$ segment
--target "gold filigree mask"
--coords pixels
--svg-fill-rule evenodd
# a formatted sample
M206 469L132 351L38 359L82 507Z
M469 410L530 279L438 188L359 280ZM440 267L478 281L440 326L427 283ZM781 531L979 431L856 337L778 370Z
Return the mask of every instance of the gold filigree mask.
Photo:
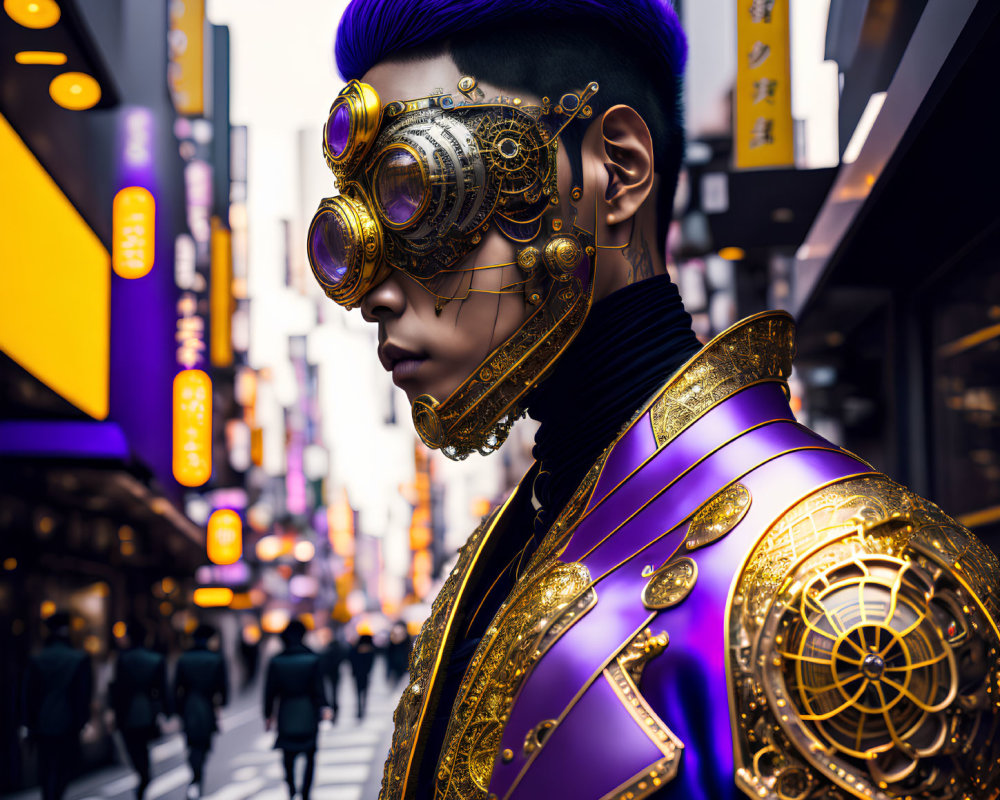
M403 271L436 296L438 313L446 303L478 291L503 294L521 293L531 312L524 324L502 344L444 402L425 394L413 402L414 424L424 443L458 460L475 450L485 454L499 447L521 412L517 402L541 379L579 330L591 305L596 249L592 234L564 221L556 178L557 135L574 119L593 115L588 102L599 87L591 82L584 91L566 93L554 104L544 97L541 105L527 105L519 98L502 97L487 102L471 76L458 81L458 95L443 93L383 105L376 91L367 84L351 80L332 104L323 139L323 154L337 181L340 195L322 200L308 232L307 252L314 276L331 299L347 308L354 307L395 268ZM463 268L459 263L478 246L491 225L519 247L513 263ZM463 293L440 293L457 273L516 266L521 279L495 290L475 289L470 279ZM571 199L579 200L583 191L574 186Z

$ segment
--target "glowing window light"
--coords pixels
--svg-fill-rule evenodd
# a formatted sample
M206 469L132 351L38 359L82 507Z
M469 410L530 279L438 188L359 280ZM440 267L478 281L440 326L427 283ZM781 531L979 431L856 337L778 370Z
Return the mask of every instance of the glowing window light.
M58 105L69 110L87 110L97 104L101 98L101 91L100 84L91 76L85 73L77 72L66 72L57 76L50 82L49 91L51 97Z
M305 563L311 561L315 554L315 547L313 543L307 540L303 540L298 542L294 545L293 552L294 557L297 561Z
M254 624L250 624L243 628L242 637L244 642L249 645L257 644L261 638L261 631L260 627Z
M335 554L347 558L353 557L355 553L354 513L349 501L346 489L341 488L333 501L327 508L328 530L329 541Z
M25 27L36 29L49 28L57 23L61 15L61 10L55 0L4 0L3 6L6 13L17 23Z
M741 248L733 246L729 246L721 249L718 253L719 257L728 261L742 261L746 256L745 251Z
M257 542L255 550L259 560L267 562L272 561L282 555L285 549L280 537L273 535L263 537Z
M173 384L173 475L182 486L193 487L202 485L210 478L212 470L211 437L212 405L212 386L210 377L202 370L182 370L175 378Z
M233 590L225 587L203 587L195 590L193 596L194 603L201 607L216 607L227 606L232 602L234 595Z
M15 54L15 62L24 65L64 65L67 61L67 57L65 53L54 51L20 51Z
M254 606L249 593L244 592L242 593L235 593L229 607L234 610L251 610Z
M315 597L318 591L318 583L315 577L307 575L294 575L289 582L289 590L294 597L305 598Z
M209 560L218 565L228 565L237 562L242 554L242 521L238 513L229 509L219 509L212 513L208 520L207 531L207 553Z
M262 615L261 622L261 627L265 632L273 634L281 633L291 620L291 616L288 610L282 609L272 609L267 611Z
M147 189L137 186L122 188L116 195L113 204L112 265L116 274L125 279L138 279L149 273L154 263L155 199Z

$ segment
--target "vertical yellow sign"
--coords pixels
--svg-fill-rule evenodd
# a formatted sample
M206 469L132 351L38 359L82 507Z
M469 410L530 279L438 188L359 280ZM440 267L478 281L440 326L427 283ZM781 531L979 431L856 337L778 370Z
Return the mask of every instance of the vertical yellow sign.
M169 89L177 114L195 116L204 114L204 50L205 0L172 0L167 4L169 11L168 40L168 62L167 77Z
M183 486L191 487L200 486L209 480L212 470L212 381L205 372L195 369L187 369L178 373L173 383L173 471L175 479Z
M735 98L734 150L736 169L794 166L794 128L791 111L791 92L789 0L737 0L737 72Z
M112 264L115 274L127 279L136 279L147 275L153 266L155 250L155 201L151 193L143 187L131 186L122 189L116 194L113 203Z
M213 217L211 233L210 318L210 357L212 365L218 367L230 367L233 361L232 332L233 299L232 288L232 247L231 232L225 228L217 217Z

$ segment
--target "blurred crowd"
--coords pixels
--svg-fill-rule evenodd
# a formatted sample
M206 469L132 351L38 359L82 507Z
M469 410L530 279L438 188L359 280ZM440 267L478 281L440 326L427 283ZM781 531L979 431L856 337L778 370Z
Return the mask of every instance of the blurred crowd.
M201 797L205 764L219 726L219 712L230 700L230 673L217 628L203 623L192 630L189 647L173 661L151 645L147 629L139 620L128 624L113 664L113 673L97 717L115 736L120 755L137 773L136 797L142 799L150 782L150 747L167 719L176 714L186 739L191 778L187 797ZM304 622L293 618L280 634L281 648L268 661L262 685L262 711L266 729L277 732L274 747L283 751L286 780L291 796L309 800L321 720L337 720L341 673L348 671L357 697L357 719L364 718L369 684L377 655L383 655L389 685L396 686L406 672L412 642L405 623L397 622L380 648L367 625L358 625L350 643L343 628L327 629L322 636L312 635ZM94 674L90 654L72 644L72 617L59 610L45 620L48 634L44 647L30 658L23 677L23 703L20 732L36 759L43 800L60 800L79 767L82 732L95 718ZM253 690L257 685L258 647L243 643L239 652L244 662L244 689ZM296 786L295 765L300 755L306 760L301 780ZM310 642L325 642L325 646L310 648Z

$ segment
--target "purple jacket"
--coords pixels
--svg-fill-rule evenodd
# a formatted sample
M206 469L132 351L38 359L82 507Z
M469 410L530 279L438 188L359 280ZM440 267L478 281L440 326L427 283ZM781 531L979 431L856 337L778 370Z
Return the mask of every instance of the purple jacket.
M708 798L995 797L997 753L984 757L995 747L998 635L992 595L999 582L997 560L977 540L937 509L796 422L785 399L794 348L792 319L782 312L749 317L712 341L678 372L602 455L557 520L480 643L458 692L437 766L436 798L472 798ZM481 556L491 536L502 534L508 501L469 538L416 643L383 781L382 798L410 798L445 666L458 632L452 622L468 588L487 566Z

